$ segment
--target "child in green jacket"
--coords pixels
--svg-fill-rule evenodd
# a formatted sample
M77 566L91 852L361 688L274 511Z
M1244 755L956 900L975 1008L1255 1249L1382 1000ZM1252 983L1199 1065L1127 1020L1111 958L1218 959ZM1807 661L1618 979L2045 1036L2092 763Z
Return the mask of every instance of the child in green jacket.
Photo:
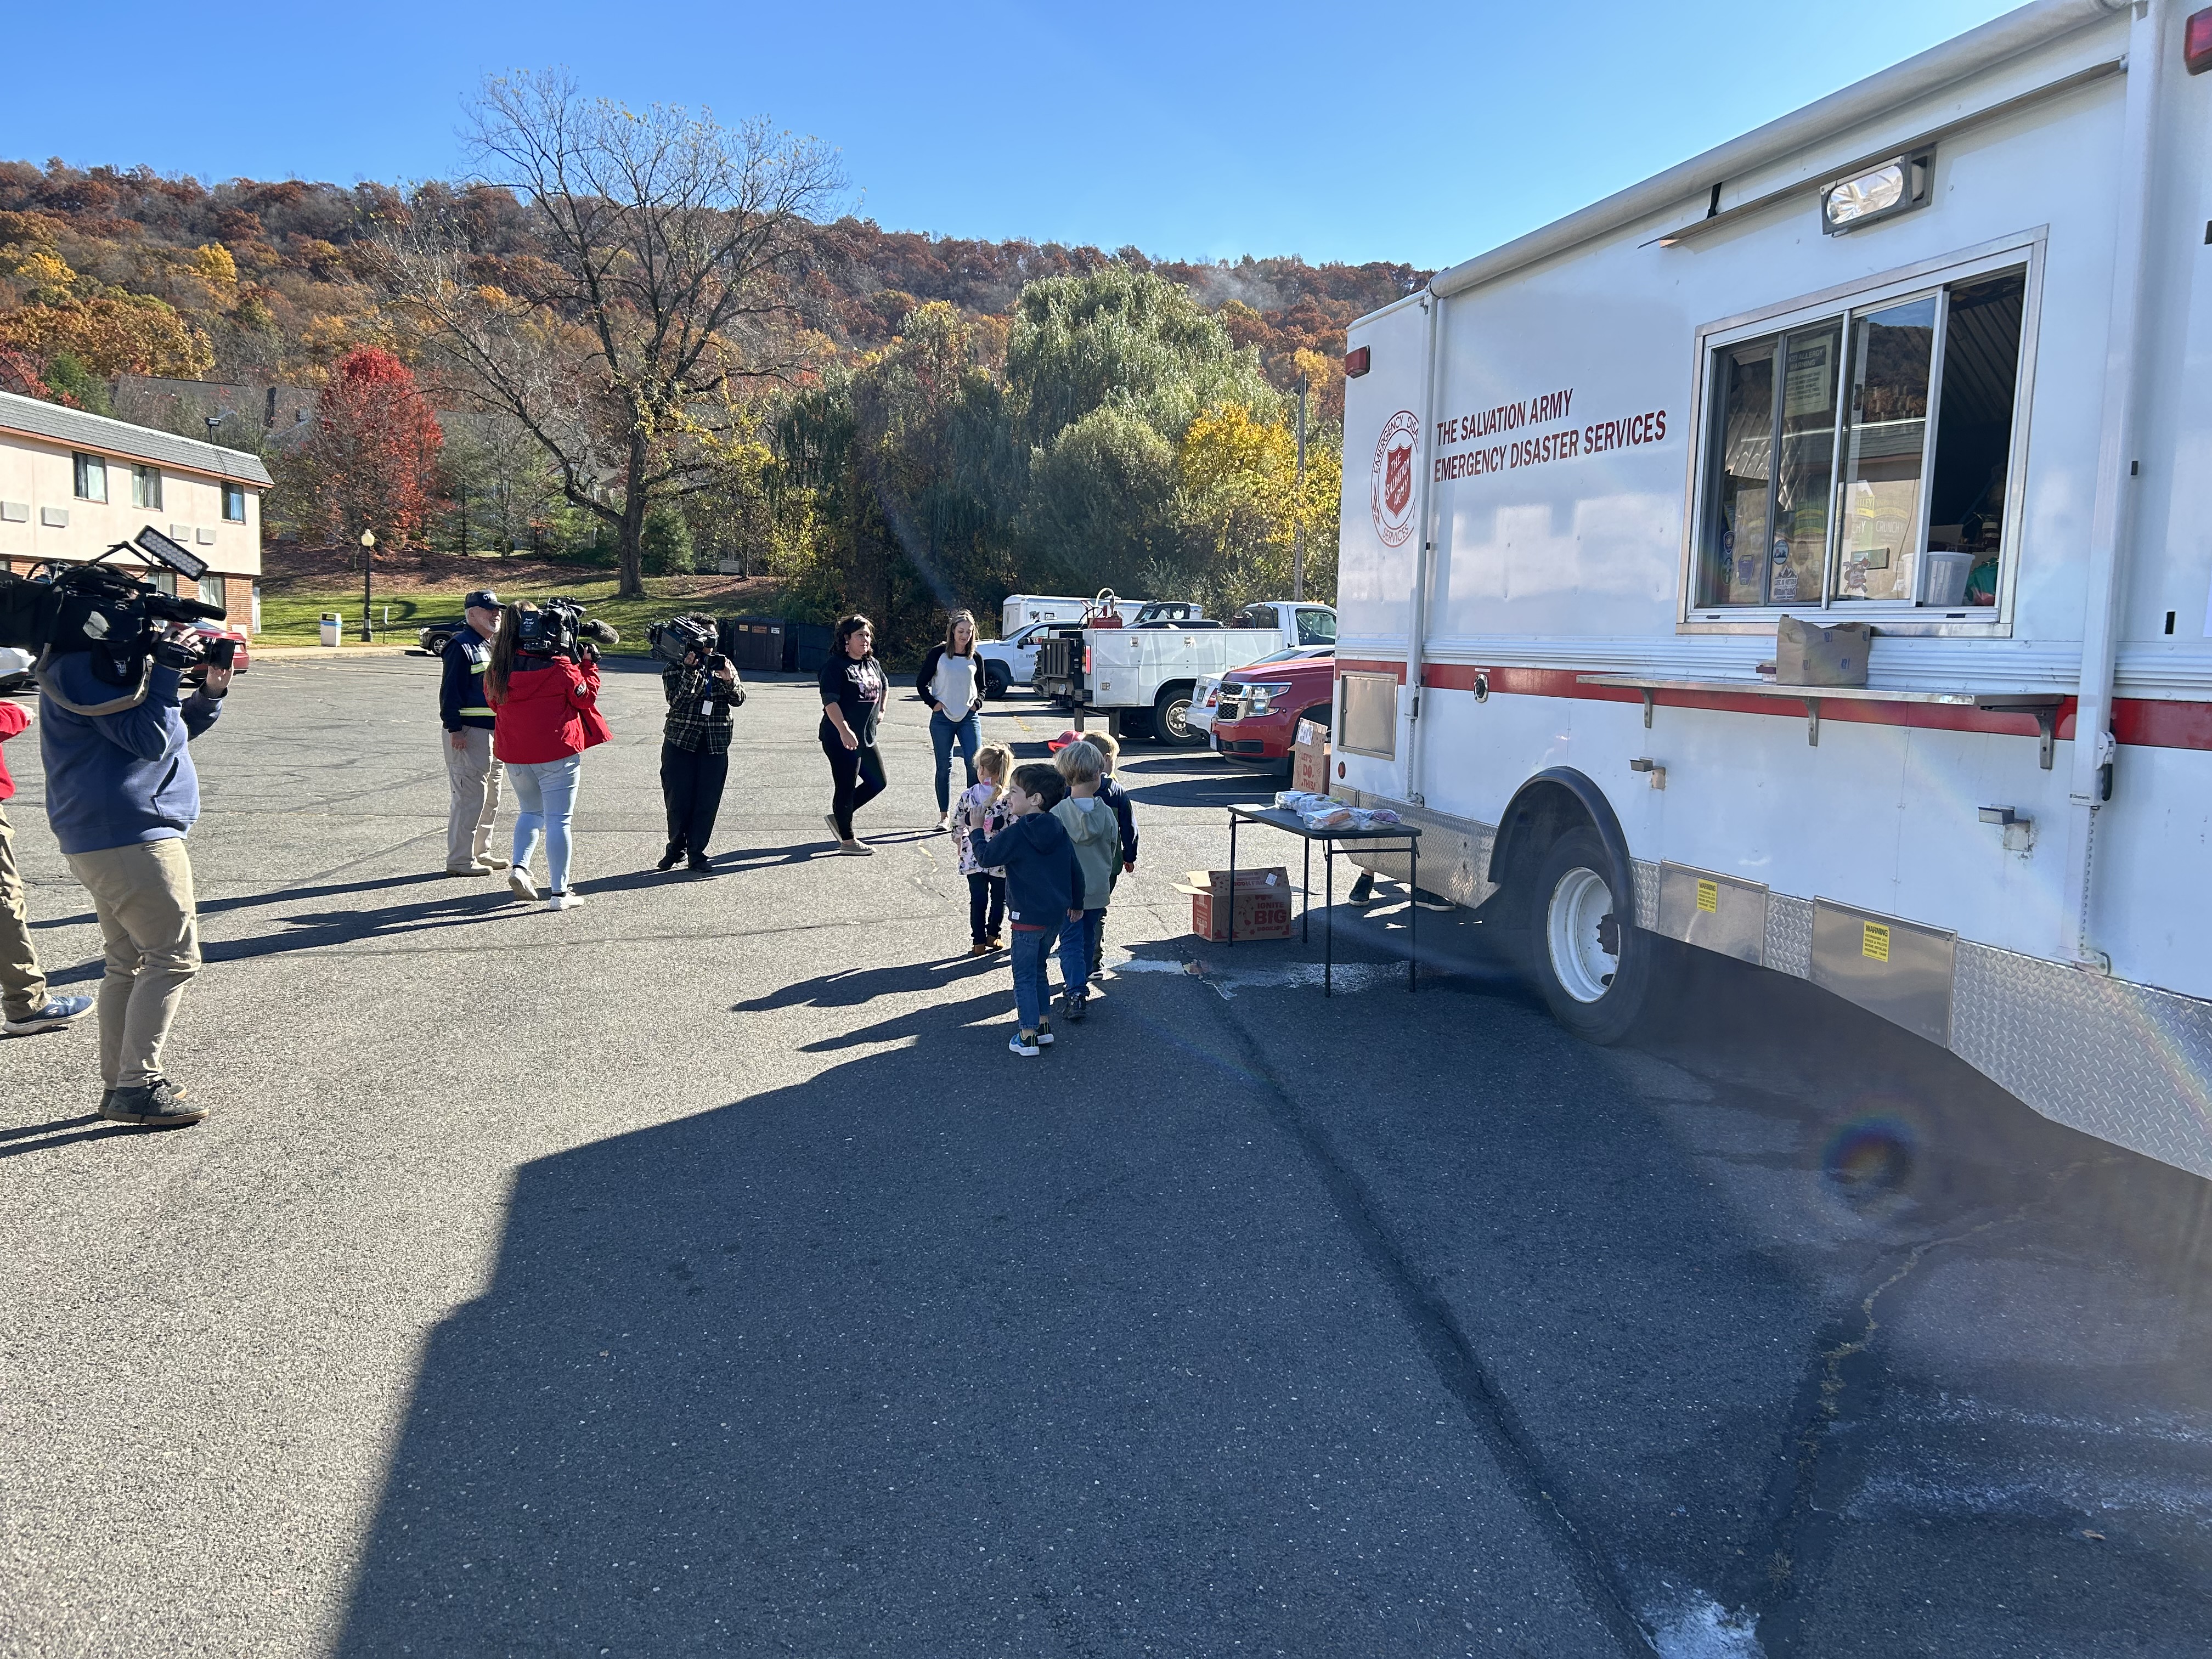
M1053 814L1066 831L1084 878L1081 921L1071 921L1061 933L1060 943L1063 994L1060 1011L1071 1024L1083 1020L1094 957L1102 943L1107 905L1121 860L1121 838L1117 817L1110 805L1097 795L1104 769L1103 755L1089 741L1079 741L1060 750L1054 763L1068 786L1068 796L1053 808Z

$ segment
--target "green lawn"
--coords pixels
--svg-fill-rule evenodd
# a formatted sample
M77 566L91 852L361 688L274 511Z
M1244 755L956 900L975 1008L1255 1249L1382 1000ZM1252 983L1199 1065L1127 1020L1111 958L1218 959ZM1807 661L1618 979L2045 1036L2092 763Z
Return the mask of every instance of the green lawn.
M556 594L583 603L588 614L610 623L623 635L623 642L608 652L616 655L648 655L647 626L692 609L720 615L731 608L726 600L682 592L652 598L653 590L689 585L682 579L647 580L647 599L627 600L615 599L615 579L597 572L578 571L579 580L529 590L499 583L503 599L539 601ZM329 610L344 617L343 641L349 645L360 642L361 592L357 583L348 589L264 593L262 631L254 642L269 646L319 644L320 615ZM417 629L430 622L453 620L459 616L459 594L403 592L374 594L370 616L376 644L414 644ZM384 620L388 605L390 618L388 631Z

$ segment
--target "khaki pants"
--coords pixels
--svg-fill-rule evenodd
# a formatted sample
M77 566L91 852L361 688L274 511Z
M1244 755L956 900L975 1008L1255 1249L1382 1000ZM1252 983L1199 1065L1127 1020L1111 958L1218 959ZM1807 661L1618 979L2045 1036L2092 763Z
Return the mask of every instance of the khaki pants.
M142 1087L161 1076L160 1052L185 985L201 967L191 868L183 839L172 839L66 856L70 867L91 896L106 943L106 972L97 999L103 1083L109 1088Z
M26 1020L47 1001L47 983L36 958L28 929L25 887L14 859L11 830L4 809L0 807L0 1010L9 1020Z
M457 749L451 740L455 734L440 729L440 743L446 759L451 792L447 867L458 870L489 857L492 830L500 797L502 765L492 754L492 732L465 726L460 733L466 745Z

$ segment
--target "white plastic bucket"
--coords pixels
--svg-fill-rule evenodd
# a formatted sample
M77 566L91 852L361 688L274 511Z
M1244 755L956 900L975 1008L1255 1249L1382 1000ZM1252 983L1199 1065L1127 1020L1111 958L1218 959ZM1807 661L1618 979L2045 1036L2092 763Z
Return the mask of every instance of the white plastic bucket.
M1966 584L1975 559L1969 551L1930 550L1923 554L1923 605L1937 608L1955 607L1963 604Z
M326 612L320 615L320 645L334 647L340 645L343 621L341 613Z

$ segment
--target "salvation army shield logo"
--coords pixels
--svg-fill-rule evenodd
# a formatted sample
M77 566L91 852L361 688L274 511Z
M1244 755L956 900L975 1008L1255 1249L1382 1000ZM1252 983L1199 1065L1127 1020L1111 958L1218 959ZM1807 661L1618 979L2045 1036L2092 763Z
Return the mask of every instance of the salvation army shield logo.
M1370 510L1378 537L1388 546L1401 545L1411 536L1413 526L1414 471L1420 423L1410 410L1400 410L1385 424L1374 452L1370 480Z

